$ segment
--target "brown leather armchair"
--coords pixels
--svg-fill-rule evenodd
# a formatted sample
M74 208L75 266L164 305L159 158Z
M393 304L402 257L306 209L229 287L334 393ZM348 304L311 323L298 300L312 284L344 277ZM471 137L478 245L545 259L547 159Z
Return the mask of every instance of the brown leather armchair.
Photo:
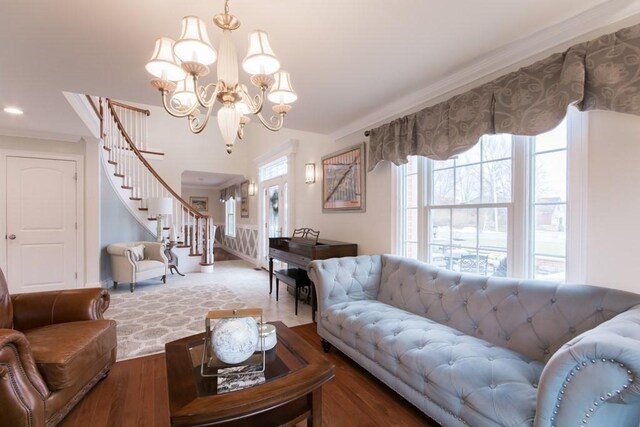
M109 305L109 293L105 290L96 288L9 295L4 275L0 269L0 425L21 426L56 426L74 406L98 381L106 376L116 359L116 321L103 319L103 313Z

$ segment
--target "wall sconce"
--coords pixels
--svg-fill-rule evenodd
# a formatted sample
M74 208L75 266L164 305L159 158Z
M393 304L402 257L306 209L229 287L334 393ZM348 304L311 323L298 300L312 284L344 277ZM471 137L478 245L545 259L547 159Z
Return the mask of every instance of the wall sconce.
M251 196L255 196L256 194L256 186L255 182L250 182L248 186L248 195Z
M307 163L305 166L305 183L309 184L314 183L315 183L316 178L315 171L315 164L313 163Z

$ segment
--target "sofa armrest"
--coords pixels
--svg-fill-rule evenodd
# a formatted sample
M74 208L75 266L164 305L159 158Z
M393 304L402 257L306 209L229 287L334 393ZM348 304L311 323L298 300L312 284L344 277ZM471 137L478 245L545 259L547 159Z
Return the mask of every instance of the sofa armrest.
M325 308L338 303L357 300L376 299L381 277L381 255L361 255L363 256L337 258L312 261L307 268L308 274L315 286L317 296L318 312L319 316Z
M538 391L535 426L556 426L586 424L595 425L637 426L640 410L640 304L575 338L564 345L553 355L543 370Z
M30 425L39 426L45 424L44 400L51 394L38 371L27 340L23 334L13 329L0 329L0 403L0 412L3 425Z
M41 292L11 295L14 312L14 327L18 330L26 330L47 325L77 321L103 319L103 314L109 305L110 297L107 290L99 288L87 288L81 289Z
M165 246L163 243L151 242L145 242L145 258L152 260L156 260L162 262L166 265L168 264L168 260L164 254Z

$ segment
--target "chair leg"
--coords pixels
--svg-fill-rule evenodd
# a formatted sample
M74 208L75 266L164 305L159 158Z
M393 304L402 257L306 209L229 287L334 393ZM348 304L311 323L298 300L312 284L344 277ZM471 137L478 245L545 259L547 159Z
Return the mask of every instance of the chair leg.
M130 292L133 293L134 291L134 285L135 285L134 283L130 283Z
M324 352L327 353L329 352L331 348L331 344L323 338L321 338L321 342L323 349Z
M113 283L113 288L116 289L117 289L118 283L119 282L115 281Z
M299 291L299 287L296 282L295 289L295 314L297 317L298 313L298 307Z
M162 281L165 285L166 283L166 275L163 275L162 277Z
M280 279L276 278L276 301L278 301L279 295L279 280Z

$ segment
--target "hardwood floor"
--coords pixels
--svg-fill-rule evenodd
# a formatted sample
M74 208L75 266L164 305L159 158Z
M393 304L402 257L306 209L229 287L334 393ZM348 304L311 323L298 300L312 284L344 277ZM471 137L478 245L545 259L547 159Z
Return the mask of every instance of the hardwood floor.
M65 427L158 426L169 426L168 397L164 354L157 354L116 363L109 376L98 384L70 413L59 426ZM335 378L323 387L323 426L434 426L438 425L339 351L333 348L327 356L335 366ZM290 328L322 352L320 341L314 323Z

